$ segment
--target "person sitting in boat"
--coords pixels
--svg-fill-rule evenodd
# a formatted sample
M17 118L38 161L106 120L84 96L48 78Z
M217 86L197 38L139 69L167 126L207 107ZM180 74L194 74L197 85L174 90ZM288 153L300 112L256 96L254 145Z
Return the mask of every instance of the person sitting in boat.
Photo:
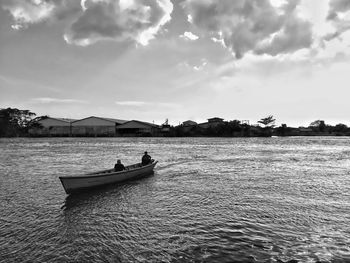
M116 172L125 170L125 166L121 163L121 160L117 160L117 162L114 167L114 169Z
M152 163L153 159L152 161L150 154L149 156L147 151L145 151L143 156L142 159L142 165L147 165L151 163Z

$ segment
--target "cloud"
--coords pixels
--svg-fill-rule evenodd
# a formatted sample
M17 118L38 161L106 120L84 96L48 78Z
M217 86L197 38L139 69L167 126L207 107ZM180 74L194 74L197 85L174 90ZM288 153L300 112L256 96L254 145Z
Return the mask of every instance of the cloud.
M300 49L309 48L312 43L312 30L311 23L305 20L298 15L297 8L299 4L299 0L291 0L277 6L271 4L269 0L238 0L234 1L230 0L187 0L182 4L188 16L188 20L200 30L204 36L208 36L212 39L218 42L222 41L223 45L228 48L235 54L236 58L241 58L245 53L250 52L258 54L268 54L274 56L280 54L292 53Z
M285 21L284 28L280 32L273 36L270 40L264 41L257 45L255 51L258 54L269 54L275 56L282 53L292 53L297 50L310 47L312 43L312 34L311 30L310 23L306 21L296 19L292 16Z
M209 63L204 59L200 62L202 63L193 67L194 70L197 71L203 70L203 68Z
M198 39L199 37L191 32L187 32L187 31L182 35L180 35L180 38L182 38L186 40L191 40L193 41Z
M173 10L173 5L170 0L81 0L80 2L76 0L10 0L12 1L0 0L1 7L5 10L9 11L14 20L13 29L20 29L25 28L32 24L40 23L46 20L53 19L62 20L66 19L68 23L64 37L67 43L85 46L95 43L101 40L129 41L138 43L142 45L147 45L155 36L165 24L171 20L171 14Z
M46 97L43 97L39 98L34 98L30 100L34 103L42 104L59 103L67 104L74 103L84 104L87 103L86 101L73 99L64 99L52 98Z
M203 58L199 59L192 59L190 62L189 60L183 61L177 64L177 68L181 70L183 69L187 70L196 71L198 71L196 72L204 70L205 68L208 64L208 60L206 58Z
M134 41L142 45L147 45L150 40L154 38L164 24L171 20L171 16L173 6L170 0L159 0L157 1L151 0L86 0L81 2L83 11L79 17L73 23L66 34L64 35L64 39L69 43L84 46L89 45L101 40L132 41Z
M12 26L13 29L19 29L27 27L28 25L40 22L48 18L52 13L55 8L55 5L53 1L37 0L12 0L10 1L1 1L2 7L5 10L9 11L13 18L15 23Z
M178 104L165 102L153 102L135 101L117 101L114 103L121 106L140 107L147 107L170 108L178 108L179 106Z
M333 39L341 36L342 34L350 29L350 20L348 12L350 11L350 1L348 0L330 0L329 7L329 12L327 18L328 20L332 22L336 30L334 32L327 35L323 38L327 41L333 40Z
M328 19L330 20L334 20L337 16L338 18L338 13L342 13L350 10L350 1L348 0L330 0L329 7Z
M138 101L119 101L115 102L117 105L126 106L134 106L138 107L147 105L147 103L146 102Z

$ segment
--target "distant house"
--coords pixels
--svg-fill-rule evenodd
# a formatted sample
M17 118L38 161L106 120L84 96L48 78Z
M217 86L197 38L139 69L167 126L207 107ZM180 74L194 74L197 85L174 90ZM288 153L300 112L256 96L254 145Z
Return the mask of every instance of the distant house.
M198 124L199 127L205 129L209 128L210 127L215 127L219 125L219 124L223 124L224 123L222 118L214 117L215 118L210 118L209 117L208 122Z
M182 123L183 127L185 127L197 125L197 122L189 120L185 121Z
M163 136L167 136L169 135L171 130L171 126L168 124L165 124L161 125L160 129L161 133Z
M47 117L40 120L37 122L42 126L40 127L33 128L28 131L31 136L58 136L67 137L71 135L71 122L75 120L72 119Z
M208 121L210 123L222 123L224 119L217 117L213 117L215 118L209 118Z
M123 124L118 126L117 129L117 135L120 136L158 136L160 133L160 126L150 123L136 120L133 120L126 122Z
M197 126L198 125L197 122L190 120L186 120L188 121L185 121L180 125L182 130L184 133L188 133L192 130L194 130Z
M166 120L160 127L160 131L162 136L169 136L171 129L171 127L168 122L168 119L166 119Z
M103 136L116 136L116 128L120 125L127 122L126 120L121 120L117 119L105 118L92 116L83 119L72 122L72 136L96 136L94 137Z

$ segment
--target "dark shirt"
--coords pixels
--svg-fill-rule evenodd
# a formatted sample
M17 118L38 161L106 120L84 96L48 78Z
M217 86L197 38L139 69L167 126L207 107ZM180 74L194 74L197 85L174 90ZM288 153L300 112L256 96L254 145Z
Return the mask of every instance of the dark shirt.
M125 166L122 164L117 164L119 163L115 164L114 169L116 171L121 171L125 170Z
M151 163L151 156L147 154L145 154L144 156L143 154L142 161L142 165L147 165Z

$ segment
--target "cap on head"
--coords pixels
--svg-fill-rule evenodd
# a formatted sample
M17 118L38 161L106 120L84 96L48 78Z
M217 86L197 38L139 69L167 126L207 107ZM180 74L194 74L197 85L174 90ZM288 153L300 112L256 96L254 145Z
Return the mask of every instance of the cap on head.
M148 154L148 152L146 151L143 153Z
M118 158L117 163L121 163L121 159L120 161Z

